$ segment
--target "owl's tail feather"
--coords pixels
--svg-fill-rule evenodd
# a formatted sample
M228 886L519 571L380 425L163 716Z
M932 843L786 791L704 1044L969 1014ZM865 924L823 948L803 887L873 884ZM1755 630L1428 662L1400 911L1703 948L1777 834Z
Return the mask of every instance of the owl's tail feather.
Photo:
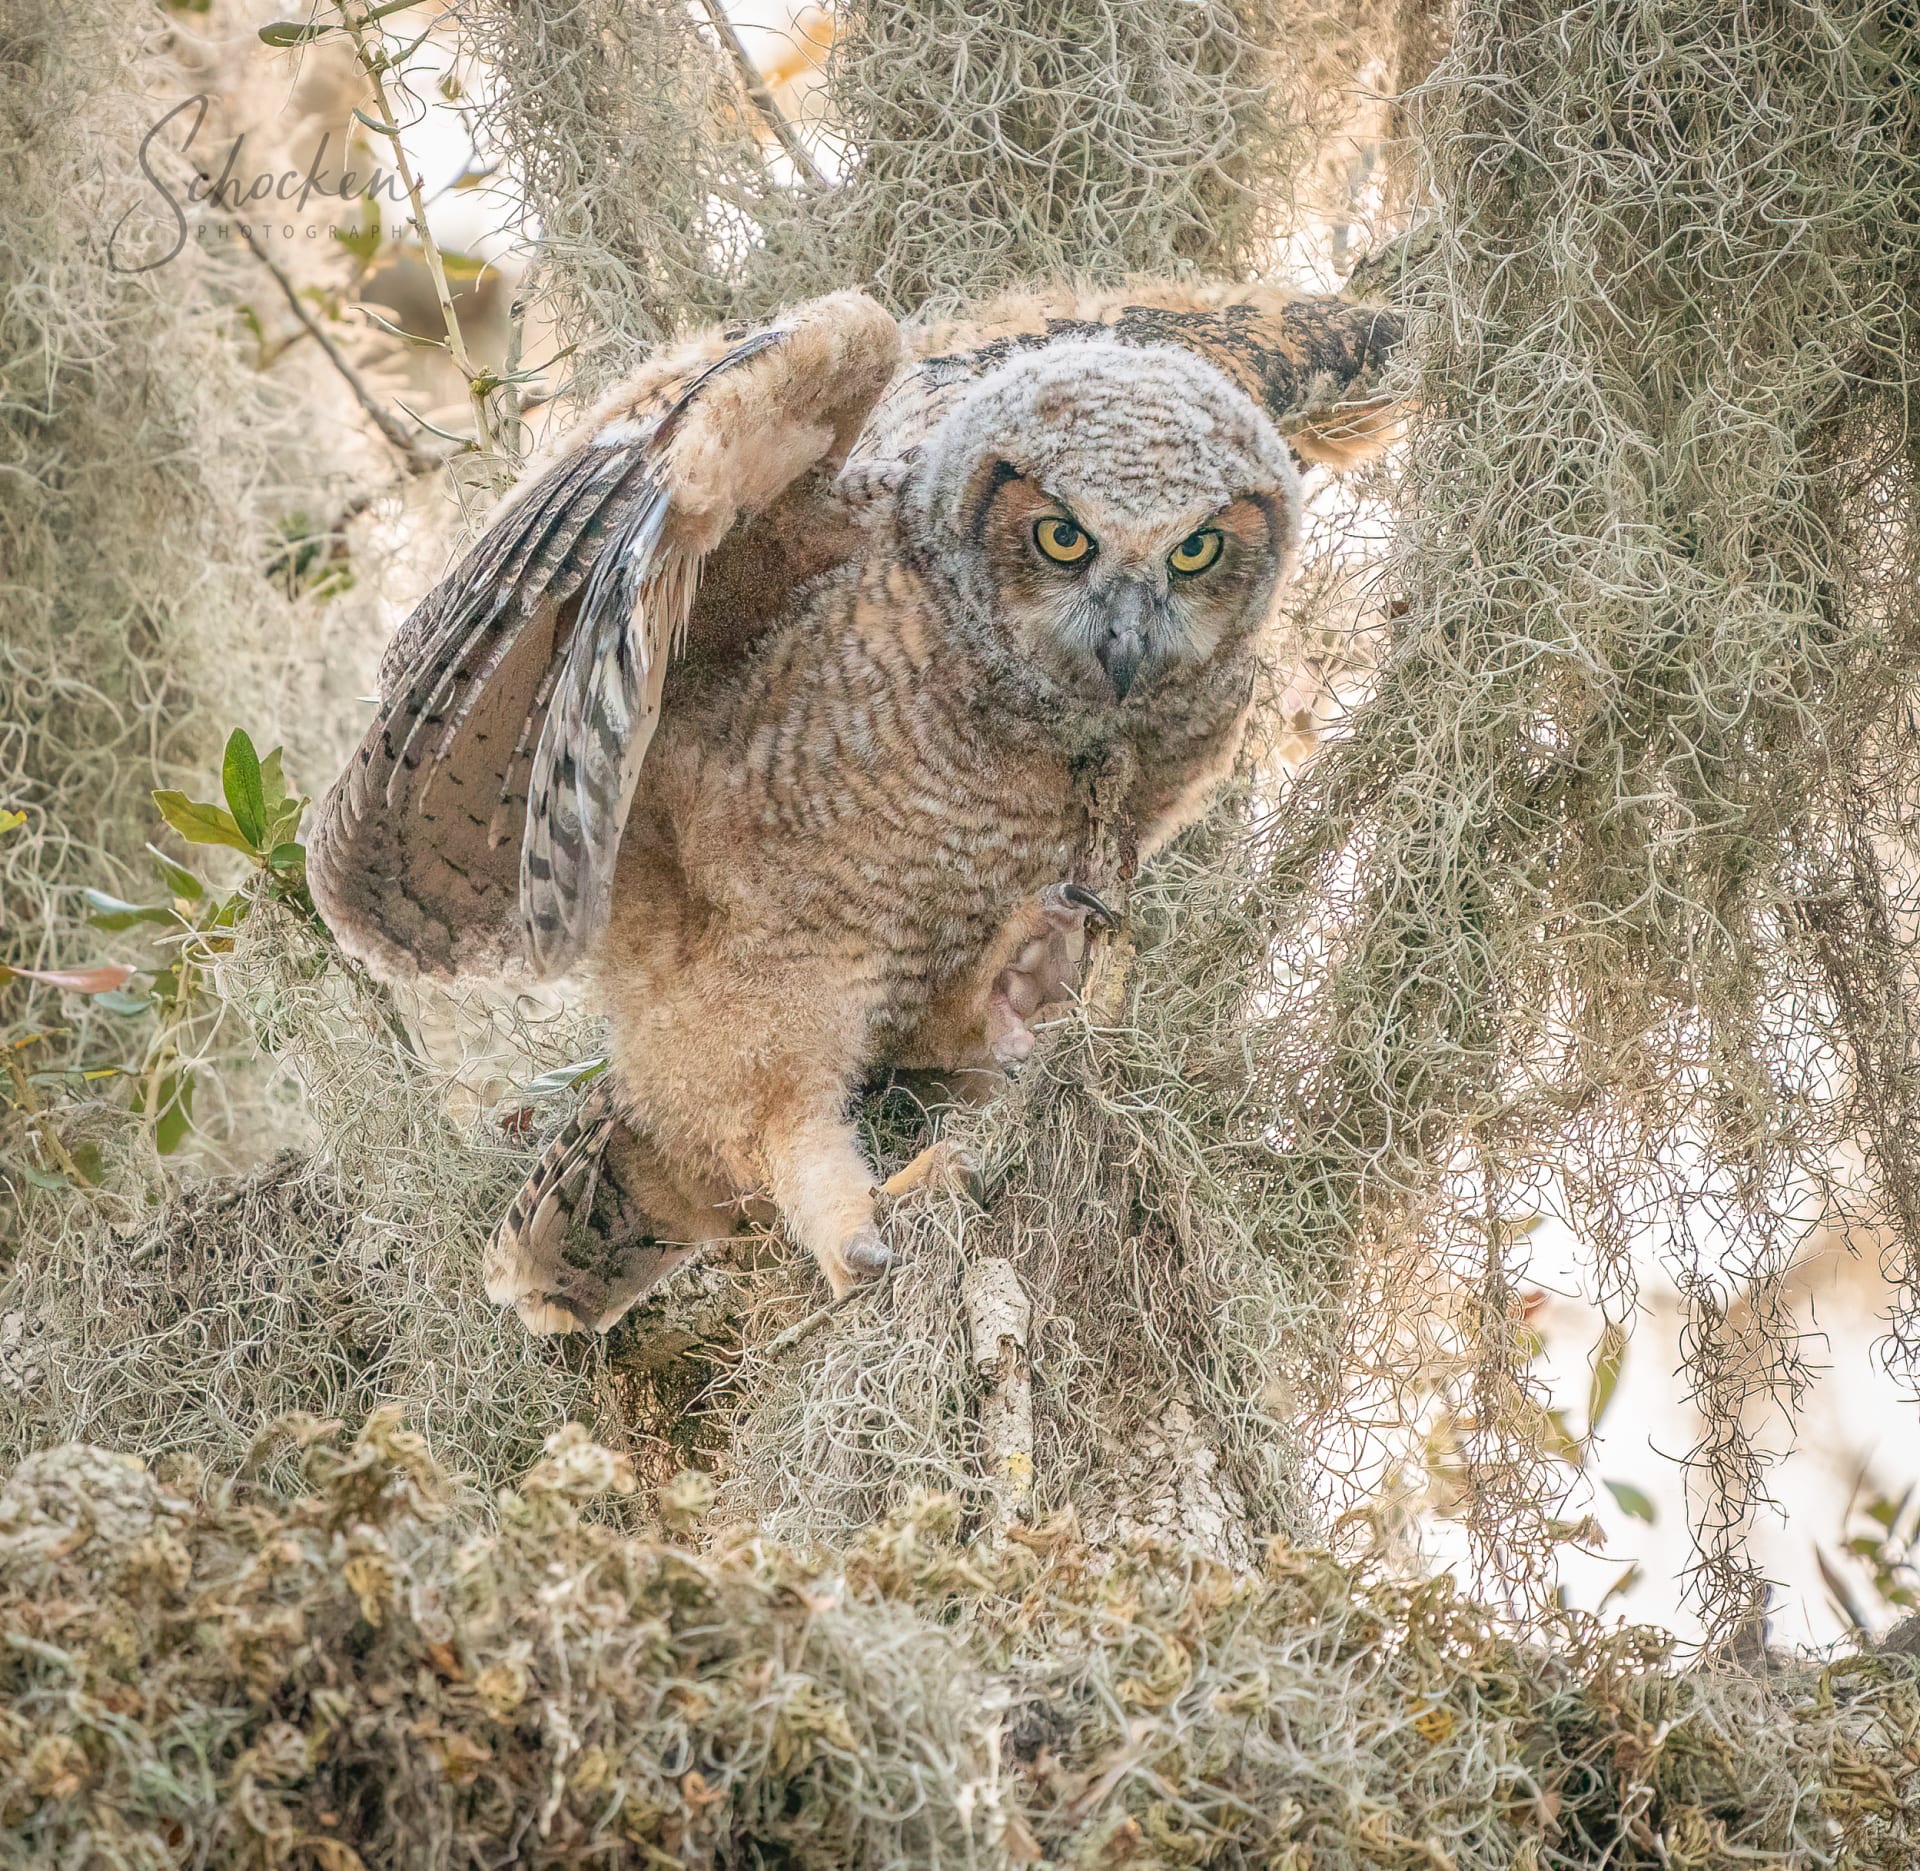
M661 1241L627 1217L608 1215L609 1226L597 1226L596 1204L609 1151L624 1128L612 1087L602 1086L590 1094L572 1120L554 1137L496 1227L484 1258L485 1291L494 1304L512 1305L527 1328L538 1335L607 1330L693 1248Z

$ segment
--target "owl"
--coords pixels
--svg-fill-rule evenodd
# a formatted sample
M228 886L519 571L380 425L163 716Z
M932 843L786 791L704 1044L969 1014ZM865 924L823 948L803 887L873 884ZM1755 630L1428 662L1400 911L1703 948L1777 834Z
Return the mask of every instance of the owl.
M1032 1049L1035 1018L1074 992L1086 948L1138 861L1194 820L1234 764L1300 521L1300 457L1341 464L1380 445L1393 413L1378 376L1396 330L1379 310L1265 290L1148 286L1113 295L1037 295L998 303L967 320L906 328L861 292L834 293L757 329L714 332L655 355L534 470L396 636L382 669L380 715L323 803L309 851L312 894L344 947L380 975L588 971L609 1019L610 1075L544 1157L489 1246L486 1291L539 1332L606 1328L681 1256L750 1222L778 1218L840 1296L888 1267L887 1204L915 1181L954 1168L938 1146L879 1188L851 1116L860 1085L887 1071L932 1071L957 1086L988 1084ZM604 1164L641 1217L623 1244L587 1242L579 1222Z

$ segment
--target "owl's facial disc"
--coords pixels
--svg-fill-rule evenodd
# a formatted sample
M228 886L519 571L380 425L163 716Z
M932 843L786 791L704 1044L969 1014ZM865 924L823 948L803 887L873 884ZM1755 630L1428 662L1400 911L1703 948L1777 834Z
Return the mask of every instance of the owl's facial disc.
M1168 686L1247 648L1265 622L1298 530L1299 476L1285 444L1250 398L1213 366L1173 348L1074 340L1015 356L979 381L944 418L917 462L904 502L909 524L959 603L958 618L1036 710L1056 719L1063 702L1077 721L1146 709Z
M1200 505L1150 518L1129 513L1091 488L1067 499L1003 462L990 473L991 497L980 537L1001 624L1016 651L1057 685L1097 706L1116 707L1181 665L1199 665L1261 620L1279 569L1290 516L1261 494L1244 495L1213 511Z

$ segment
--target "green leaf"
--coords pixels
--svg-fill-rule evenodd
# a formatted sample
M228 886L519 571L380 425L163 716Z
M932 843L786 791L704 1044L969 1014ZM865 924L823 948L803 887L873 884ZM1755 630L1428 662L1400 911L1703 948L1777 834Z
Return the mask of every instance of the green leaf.
M524 1098L540 1098L555 1095L570 1088L590 1082L606 1071L610 1062L605 1056L560 1067L541 1075L520 1090L518 1095Z
M1646 1493L1630 1483L1607 1480L1603 1483L1620 1509L1630 1517L1651 1525L1656 1523L1657 1510L1654 1502Z
M254 848L231 815L223 808L208 803L191 801L182 792L157 789L152 796L164 820L191 844L225 846L252 854Z
M269 813L279 810L289 802L282 771L283 749L277 746L259 761L259 769L263 794Z
M128 990L116 990L96 996L94 1004L103 1010L120 1017L136 1017L152 1010L153 1000L150 994Z
M258 29L258 37L264 44L276 49L291 49L310 43L338 29L332 22L275 21Z
M227 805L239 830L247 841L246 849L257 852L262 848L268 829L268 816L261 763L250 738L243 729L235 729L228 739L223 760L222 785Z
M125 930L140 923L172 924L175 919L171 905L138 905L91 888L85 888L82 893L92 912L87 919L96 928L111 931Z
M170 1071L162 1076L154 1090L152 1114L156 1114L154 1131L156 1147L161 1155L173 1154L190 1130L194 1083L192 1072ZM130 1108L138 1115L148 1115L145 1082L137 1082Z
M1572 1436L1564 1410L1556 1408L1546 1411L1540 1440L1544 1451L1577 1469L1583 1466L1585 1457L1582 1445Z
M294 872L303 867L306 859L306 847L299 842L284 842L275 846L271 852L268 861L271 868L281 872Z
M41 1189L52 1191L64 1190L72 1186L65 1176L40 1170L31 1165L22 1165L24 1174L30 1184Z
M443 249L441 255L443 269L448 279L465 282L479 279L492 262L454 250Z
M146 847L153 858L156 871L161 881L175 897L191 902L198 902L205 895L205 886L195 873L175 861L153 844L148 843Z
M161 1111L155 1134L159 1154L168 1155L177 1149L191 1128L191 1113L194 1084L190 1075L179 1075L170 1079L168 1087L163 1092Z
M261 843L268 852L293 840L296 836L301 818L309 801L304 798L285 801L281 810L272 814L266 837Z
M27 821L27 815L23 812L0 807L0 835L5 835L23 827Z
M1614 1579L1600 1599L1596 1607L1596 1612L1603 1612L1614 1599L1633 1589L1641 1580L1644 1571L1638 1561L1629 1566Z
M371 262L384 243L385 234L376 211L358 227L334 227L333 237L352 257L364 265Z
M376 117L360 107L355 107L351 114L368 127L381 134L397 139L401 133L400 127Z
M1587 1437L1592 1438L1604 1417L1616 1391L1626 1350L1627 1336L1624 1328L1610 1321L1604 1328L1595 1352L1587 1406Z

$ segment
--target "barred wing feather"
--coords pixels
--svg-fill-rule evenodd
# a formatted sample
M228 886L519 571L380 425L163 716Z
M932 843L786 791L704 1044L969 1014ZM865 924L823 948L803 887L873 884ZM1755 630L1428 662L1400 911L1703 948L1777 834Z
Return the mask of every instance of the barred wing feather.
M758 333L709 335L660 356L598 410L553 464L533 477L401 629L384 663L381 713L319 812L309 868L316 901L346 948L385 976L523 967L544 976L579 960L604 926L621 837L665 698L669 661L695 618L703 565L783 498L837 469L899 361L896 323L866 296L848 292L812 302ZM724 619L730 653L746 648L736 619ZM809 516L803 500L788 522L805 530Z

